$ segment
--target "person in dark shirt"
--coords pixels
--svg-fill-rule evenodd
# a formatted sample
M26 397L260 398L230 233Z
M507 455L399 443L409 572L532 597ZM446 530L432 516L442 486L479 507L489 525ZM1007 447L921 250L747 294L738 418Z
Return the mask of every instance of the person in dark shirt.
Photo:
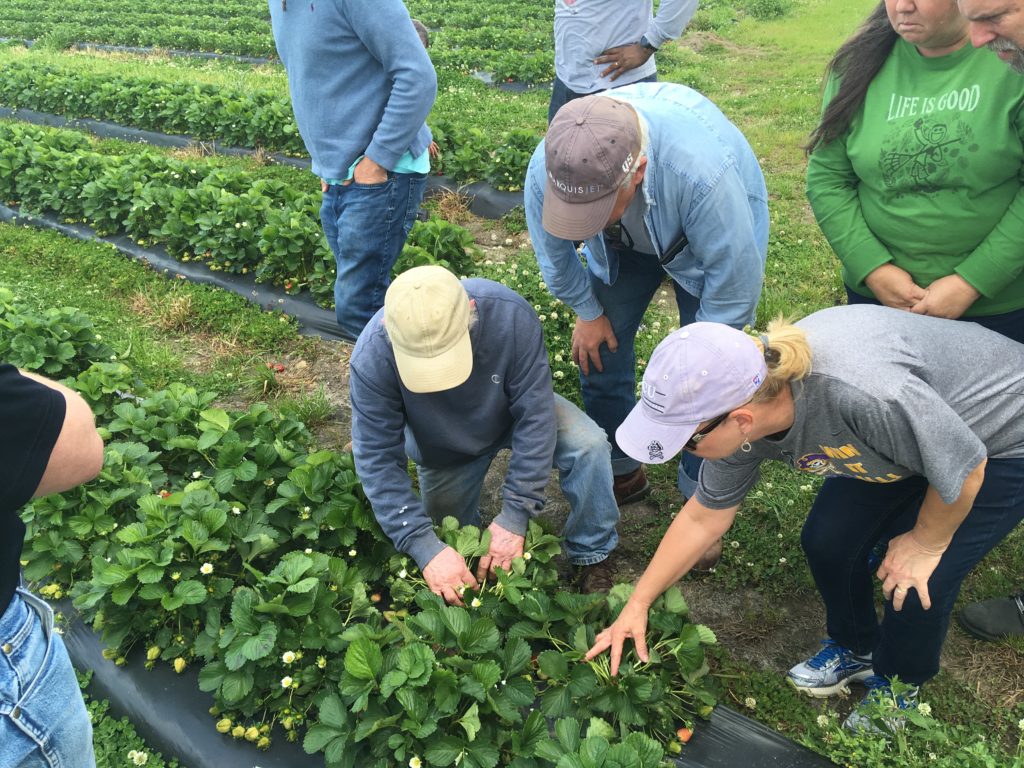
M103 446L88 405L78 394L59 384L3 364L0 368L0 581L0 766L90 768L95 765L90 721L67 651L54 627L52 608L21 585L19 562L26 530L18 511L29 500L72 488L97 476L103 462Z

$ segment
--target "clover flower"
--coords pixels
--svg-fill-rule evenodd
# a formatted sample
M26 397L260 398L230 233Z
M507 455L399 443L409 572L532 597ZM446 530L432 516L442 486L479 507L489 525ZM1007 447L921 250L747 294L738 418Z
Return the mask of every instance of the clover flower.
M755 698L747 696L744 701L744 704L747 708L752 710L756 708L757 702Z
M128 758L134 765L141 766L147 763L149 756L147 752L143 751L132 750L128 752Z
M925 702L921 702L918 707L918 711L923 715L927 717L931 716L931 708L929 704Z
M828 727L829 723L829 719L827 715L822 714L817 717L817 723L819 727L824 728Z

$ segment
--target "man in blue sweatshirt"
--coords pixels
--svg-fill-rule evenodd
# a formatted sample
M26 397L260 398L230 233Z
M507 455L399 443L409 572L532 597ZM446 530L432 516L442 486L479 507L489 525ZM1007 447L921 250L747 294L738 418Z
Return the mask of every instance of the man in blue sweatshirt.
M430 131L424 122L436 97L436 74L403 3L398 0L268 0L276 48L287 71L296 122L324 191L321 215L323 229L336 261L335 303L338 322L344 336L354 341L368 320L382 304L392 268L402 250L422 198L429 165Z
M494 568L509 569L514 558L522 555L528 520L541 512L552 466L558 467L561 487L571 507L562 536L568 559L579 568L580 586L585 592L606 589L612 584L607 559L617 543L618 510L613 496L609 446L605 433L574 405L554 394L541 325L534 310L522 297L499 283L483 279L460 280L439 266L424 266L402 273L388 289L384 305L362 332L349 363L353 450L357 471L377 519L398 550L410 555L421 569L429 587L450 603L461 604L462 587L474 588ZM464 524L480 525L479 504L484 477L496 453L505 448L511 449L501 511L490 524L491 544L474 577L461 555L438 539L432 523L450 515ZM416 463L421 492L417 498L407 471L407 455Z

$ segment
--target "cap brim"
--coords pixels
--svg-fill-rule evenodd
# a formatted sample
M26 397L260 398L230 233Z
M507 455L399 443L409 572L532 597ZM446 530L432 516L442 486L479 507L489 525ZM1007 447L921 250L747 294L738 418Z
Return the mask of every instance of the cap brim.
M617 190L597 200L586 203L567 203L556 194L549 178L548 179L543 203L542 226L550 234L566 240L584 240L594 236L605 228L618 196Z
M444 391L459 386L469 379L473 366L473 357L468 328L465 334L448 350L438 355L428 358L409 356L394 348L395 361L402 384L412 393L430 393Z
M680 452L699 426L699 422L694 424L666 424L651 418L647 413L648 407L642 401L637 403L616 431L615 437L618 447L629 456L645 464L660 464L670 461Z

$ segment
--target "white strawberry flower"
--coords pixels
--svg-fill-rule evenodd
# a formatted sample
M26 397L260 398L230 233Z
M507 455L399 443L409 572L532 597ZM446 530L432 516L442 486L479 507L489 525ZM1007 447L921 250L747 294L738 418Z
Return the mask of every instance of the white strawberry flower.
M208 562L204 562L199 569L201 574L208 575L212 574L213 570L213 565Z
M296 659L296 654L292 651L285 651L282 655L282 662L285 664L292 664Z
M286 688L286 689L291 687L293 683L293 678L290 676L286 676L281 679L280 683L282 688Z

